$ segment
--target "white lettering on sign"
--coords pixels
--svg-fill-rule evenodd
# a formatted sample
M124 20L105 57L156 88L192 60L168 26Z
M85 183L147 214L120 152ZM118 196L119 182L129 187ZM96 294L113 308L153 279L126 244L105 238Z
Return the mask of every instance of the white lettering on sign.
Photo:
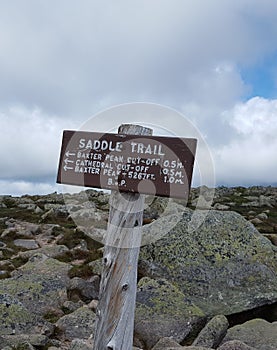
M119 185L124 187L127 184L125 179L134 180L145 180L156 181L156 175L151 172L151 167L155 166L160 168L160 174L162 174L162 182L166 184L184 184L183 178L185 177L184 168L183 164L177 159L166 159L165 154L162 149L162 145L145 145L142 143L131 142L132 152L146 155L149 153L149 157L137 156L136 157L130 156L118 155L111 153L104 154L96 152L101 149L101 151L111 149L115 151L121 152L122 148L120 142L114 143L105 141L80 139L78 146L85 150L91 148L91 151L85 151L81 150L76 153L68 151L65 153L64 164L64 170L67 171L71 170L78 174L79 173L97 175L102 175L107 177L107 181L106 185L111 187ZM162 158L150 157L153 155L158 155ZM76 160L68 158L76 155ZM120 175L121 180L117 180Z
M159 137L137 137L125 135L117 135L86 132L79 132L65 131L57 181L63 183L82 185L92 187L111 189L120 189L128 191L137 192L140 185L140 181L145 181L143 187L152 193L154 187L159 195L169 196L172 190L177 198L185 198L190 185L196 145L196 140L192 139L167 138ZM152 186L147 185L152 181Z
M116 142L104 140L95 140L87 139L89 140L84 139L80 139L79 142L79 149L88 149L92 150L111 151L121 152L122 150L122 142Z
M162 152L162 146L161 144L157 145L150 145L152 144L145 145L142 143L131 142L132 152L135 153L147 154L154 155L158 155L163 156L166 154Z

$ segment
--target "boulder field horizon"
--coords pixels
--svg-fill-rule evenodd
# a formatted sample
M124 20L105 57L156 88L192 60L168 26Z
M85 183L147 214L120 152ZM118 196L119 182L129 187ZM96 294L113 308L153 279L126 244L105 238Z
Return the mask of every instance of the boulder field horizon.
M277 348L277 188L269 186L235 187L220 187L213 189L204 186L192 189L188 203L178 200L147 196L144 214L143 239L138 268L138 277L134 340L134 349L167 349L272 350ZM47 350L84 350L93 349L94 328L101 275L103 246L109 211L109 194L89 189L73 194L26 195L19 197L4 195L0 197L0 350L32 349Z

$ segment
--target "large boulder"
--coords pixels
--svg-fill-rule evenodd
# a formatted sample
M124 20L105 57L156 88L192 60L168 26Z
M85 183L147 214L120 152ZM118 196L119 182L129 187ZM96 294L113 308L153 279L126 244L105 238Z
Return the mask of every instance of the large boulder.
M20 304L30 312L39 315L44 315L50 309L61 307L67 299L67 286L69 278L67 273L71 266L42 254L36 254L27 263L17 270L13 272L12 277L1 281L0 290L0 295L4 295L6 294L17 300L19 300Z
M68 340L72 340L76 338L81 339L88 339L94 335L95 321L96 317L94 312L87 307L81 307L72 313L64 316L57 321L56 326L59 330L59 331L63 333L63 337Z
M226 334L229 324L227 318L223 315L217 315L211 319L201 331L193 343L194 346L198 346L216 348L219 346L222 340Z
M0 336L8 335L29 334L35 333L39 333L43 327L47 326L47 322L46 322L40 317L36 315L31 312L16 298L7 293L1 292L0 295L0 320L1 318L0 327Z
M270 323L262 319L254 319L249 321L248 321L243 324L235 326L229 329L226 336L223 341L223 344L230 342L228 341L238 340L242 342L251 347L261 350L277 350L277 322ZM224 349L223 345L221 349Z
M135 337L143 343L146 349L151 349L161 338L170 337L177 342L181 342L192 332L199 331L203 326L205 319L203 312L199 308L192 304L187 302L184 294L175 286L163 279L155 280L147 278L140 279L138 287L135 321Z
M228 211L193 211L186 208L181 216L169 215L163 223L168 225L177 224L163 238L142 248L140 257L139 270L140 275L152 278L165 278L177 285L189 301L204 311L206 315L212 315L221 314L226 315L239 312L277 301L277 248L256 230L254 226L237 213ZM148 224L148 231L152 233L153 237L159 237L161 228L154 223ZM167 230L166 226L162 229Z

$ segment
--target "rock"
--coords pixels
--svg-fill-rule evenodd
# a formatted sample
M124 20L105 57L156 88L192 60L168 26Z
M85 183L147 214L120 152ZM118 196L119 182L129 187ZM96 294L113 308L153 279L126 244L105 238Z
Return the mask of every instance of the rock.
M68 285L69 297L71 299L70 294L78 294L83 301L89 301L93 299L98 299L99 294L99 290L100 280L99 276L94 276L89 279L90 280L85 280L81 278L77 277L71 279Z
M29 251L19 252L18 255L19 257L26 258L30 258L35 255L38 254L42 254L52 258L57 258L66 252L69 251L68 247L67 247L63 245L52 245L54 246L48 245L50 246L45 246L34 251Z
M211 202L207 200L206 199L204 196L200 195L199 197L194 199L191 203L191 204L193 207L197 207L197 209L203 210L207 210L211 208Z
M43 211L39 206L36 206L34 210L35 215L36 214L40 214L44 212Z
M76 223L77 226L82 227L82 230L86 231L91 229L92 226L99 229L107 229L108 213L93 207L92 208L82 209L74 212L70 212L70 216L72 220Z
M276 202L275 198L273 198L270 196L260 195L259 198L259 203L261 207L263 206L267 206L272 208L276 203Z
M170 337L177 342L184 340L192 331L199 331L202 327L205 318L201 310L193 304L187 303L185 295L176 287L164 279L154 280L148 278L144 278L139 281L138 287L135 320L135 337L145 344L147 349L151 349L161 338Z
M1 235L1 237L5 237L10 235L10 233L16 233L18 237L31 238L32 238L37 234L40 232L40 225L27 222L18 220L10 219L5 222L7 229L5 229Z
M230 208L230 206L218 203L216 203L213 207L212 209L219 210L229 210Z
M54 203L48 203L44 205L44 209L48 212L52 211L50 212L56 217L67 217L69 215L67 206L65 205L58 204Z
M263 234L263 236L270 240L273 245L277 246L277 235L275 234Z
M258 214L256 217L261 220L263 221L268 219L268 215L267 214L263 212L263 213Z
M86 340L78 339L74 339L71 343L69 350L91 350L93 348L93 344L92 340Z
M39 334L21 334L17 335L8 335L1 337L3 338L3 342L6 346L6 344L10 346L17 347L24 343L28 343L33 346L40 347L45 347L48 342L49 338L47 336Z
M227 318L223 315L217 315L211 319L201 331L193 343L194 346L199 346L215 348L218 347L225 336L229 325Z
M38 243L34 240L28 239L15 239L13 243L15 246L20 247L26 249L32 250L33 249L38 249L39 247Z
M152 349L153 350L163 350L167 348L182 348L182 346L180 345L171 338L165 337L166 338L161 338L157 343Z
M65 302L64 301L63 307L63 311L64 309L65 313L71 313L75 311L81 307L85 305L85 303L80 300L77 302L69 301L69 300ZM88 306L89 308L89 305Z
M36 205L34 204L18 204L18 208L25 209L30 211L34 211L36 207Z
M0 336L9 335L28 334L32 334L38 332L43 326L48 325L42 318L34 314L23 305L18 299L11 295L7 292L1 291L0 296L0 317L1 321L0 326Z
M96 312L98 305L98 300L92 300L88 305L88 306L92 311L96 313Z
M64 316L57 321L56 326L59 330L63 332L65 339L72 340L76 338L81 339L87 339L94 335L95 314L87 307L81 307L72 313Z
M91 262L88 264L92 269L93 273L99 275L99 277L102 273L103 267L103 259L101 258L96 260L95 260Z
M55 216L55 212L53 208L52 208L49 210L41 216L41 219L44 221L47 219L52 217Z
M259 350L259 349L251 347L242 342L237 340L232 340L234 341L229 341L219 347L218 350Z
M199 346L184 346L186 347L182 347L182 349L187 350L212 350L214 349L210 348ZM165 350L176 350L174 349L178 350L180 348L168 348Z
M256 230L254 226L237 213L226 211L193 211L187 208L183 214L181 219L169 233L158 241L141 248L140 261L151 267L145 270L144 276L148 276L152 278L166 278L179 287L189 301L199 307L207 315L223 314L228 315L272 303L277 302L277 250L271 243ZM152 223L148 227L151 233ZM151 234L156 235L153 229ZM200 227L199 222L204 221ZM170 222L170 216L166 219Z
M259 350L277 350L277 322L270 323L262 319L254 319L233 327L228 330L226 336L223 341L223 344L228 342L232 340L238 340L245 343L247 345L255 348Z
M250 222L255 225L258 225L262 223L263 221L257 217L252 219L251 218Z
M59 308L67 299L67 293L66 286L69 279L67 273L70 268L70 264L63 263L48 257L42 254L37 254L31 258L27 263L12 273L12 277L1 281L0 290L0 295L6 293L19 300L26 309L31 313L42 315L50 308Z

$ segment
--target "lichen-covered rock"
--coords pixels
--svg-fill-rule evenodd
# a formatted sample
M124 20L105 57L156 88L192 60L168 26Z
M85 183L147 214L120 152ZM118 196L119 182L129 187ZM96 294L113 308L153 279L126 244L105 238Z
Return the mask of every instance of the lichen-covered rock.
M227 318L223 315L217 315L211 319L201 331L193 343L194 346L199 346L215 348L219 346L222 340L226 334L229 324Z
M40 232L40 225L23 221L17 220L11 218L6 221L5 220L5 225L8 227L3 231L1 236L4 237L8 236L11 233L16 233L19 238L21 236L31 238L33 237Z
M0 320L1 318L0 327L0 335L25 334L35 333L41 327L46 323L39 317L30 312L18 299L4 292L0 292Z
M70 250L64 245L48 245L50 246L45 246L41 248L35 250L20 252L19 251L18 256L24 258L28 258L28 259L35 255L40 254L46 255L47 257L56 258L60 256Z
M242 342L251 347L261 350L277 350L277 322L270 323L262 319L254 319L249 321L248 321L243 324L237 325L229 329L226 336L223 341L223 344L228 342L232 340L238 340ZM224 349L223 345L221 349Z
M86 339L90 338L94 335L95 321L95 317L96 319L95 313L91 311L88 307L81 307L72 313L64 316L57 321L56 326L63 333L63 337L68 340L72 340L76 338L81 339Z
M254 347L249 346L242 342L238 340L233 340L225 343L218 348L218 350L259 350L256 348L252 348Z
M161 339L157 342L157 344L151 349L154 350L163 350L167 348L182 348L182 346L180 345L171 338L166 337Z
M91 350L93 347L93 342L89 340L75 339L71 342L71 344L69 350Z
M166 278L180 287L186 298L202 309L207 315L230 314L250 309L277 301L277 249L255 229L255 227L240 215L234 212L210 211L194 211L186 209L177 225L165 236L159 240L141 249L140 264L144 264L144 269L142 275L154 278ZM151 223L148 228L151 232Z
M186 301L185 295L176 287L164 279L154 280L147 278L143 278L139 283L138 287L135 320L135 337L144 343L147 349L151 349L161 338L170 337L177 342L181 342L193 331L199 331L202 327L205 320L203 312L196 306Z
M17 270L12 273L13 278L6 279L1 281L0 290L0 295L5 294L6 293L20 301L24 307L30 312L35 314L42 315L50 308L59 308L67 299L67 292L66 287L69 280L67 273L70 268L70 264L63 263L42 254L36 254L27 263Z
M87 301L95 299L98 299L99 294L99 290L100 280L99 276L94 276L89 279L90 280L85 280L81 278L77 277L71 279L68 285L68 289L69 295L73 293L77 293L82 300Z
M17 335L15 334L13 335L8 335L2 336L0 344L1 345L5 344L5 345L14 347L18 347L25 343L28 343L33 346L40 347L45 347L49 340L47 336L39 334L21 334Z

